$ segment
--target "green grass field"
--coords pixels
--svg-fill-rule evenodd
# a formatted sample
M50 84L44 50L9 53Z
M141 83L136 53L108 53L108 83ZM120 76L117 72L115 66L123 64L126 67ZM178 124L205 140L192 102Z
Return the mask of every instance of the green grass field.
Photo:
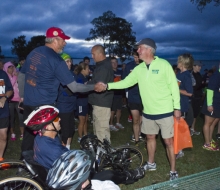
M208 170L213 168L220 167L220 152L211 152L203 149L202 146L204 141L202 133L198 136L192 136L193 144L193 149L184 149L185 156L177 160L176 167L180 177L186 176L192 174ZM122 190L131 190L139 188L169 180L169 171L170 167L167 159L165 149L160 136L158 136L157 141L157 148L155 158L157 165L157 171L147 172L144 178L135 183L131 185L120 185ZM111 132L111 138L112 146L114 147L128 143L133 144L130 140L132 133L132 123L127 122L128 113L127 109L123 109L122 113L121 124L126 128L117 132ZM4 156L5 159L19 159L20 155L20 148L21 142L18 138L15 142L9 140ZM79 149L79 144L77 141L78 133L77 135L77 131L74 136L72 144L70 149ZM203 119L200 117L197 118L196 128L198 131L202 131L203 123ZM147 159L147 153L143 142L139 147L143 154L146 161ZM16 129L17 137L19 137L19 132L18 127ZM89 132L92 132L92 127L93 126L89 125ZM216 133L216 128L213 136L214 138ZM0 176L2 179L2 172Z

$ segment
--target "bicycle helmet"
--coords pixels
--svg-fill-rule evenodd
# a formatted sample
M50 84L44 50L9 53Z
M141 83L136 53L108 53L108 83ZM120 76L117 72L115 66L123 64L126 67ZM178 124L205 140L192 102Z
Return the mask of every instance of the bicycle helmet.
M48 185L50 188L59 189L70 189L68 188L75 189L81 189L82 184L87 180L90 174L91 161L89 155L87 155L84 151L80 150L70 150L65 153L58 159L54 162L52 168L49 170L46 181Z
M46 106L42 106L38 107L33 111L31 113L28 117L24 122L24 124L28 126L31 130L38 131L43 129L43 127L52 122L55 120L59 113L59 110L53 106L45 105Z

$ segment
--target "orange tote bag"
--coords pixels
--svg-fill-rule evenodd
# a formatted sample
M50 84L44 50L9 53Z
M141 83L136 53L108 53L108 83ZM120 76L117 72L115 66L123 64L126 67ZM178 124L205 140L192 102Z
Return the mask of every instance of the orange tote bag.
M179 151L185 148L189 148L193 147L192 142L192 140L190 134L189 128L186 122L183 118L180 118L179 122L174 116L174 153L177 154L178 154Z

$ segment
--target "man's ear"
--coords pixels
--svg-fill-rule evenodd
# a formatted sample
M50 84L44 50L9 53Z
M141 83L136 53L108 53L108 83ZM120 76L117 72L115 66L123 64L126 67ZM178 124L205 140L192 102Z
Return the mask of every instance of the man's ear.
M49 129L52 124L50 123L46 125L45 128L45 129Z

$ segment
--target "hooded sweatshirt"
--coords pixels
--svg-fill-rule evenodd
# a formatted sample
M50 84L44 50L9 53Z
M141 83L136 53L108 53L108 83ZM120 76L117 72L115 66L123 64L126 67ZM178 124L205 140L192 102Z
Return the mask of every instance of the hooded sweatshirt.
M3 69L7 74L9 78L13 88L14 93L11 99L9 100L14 101L20 101L19 91L18 86L17 78L18 76L18 72L17 72L15 67L11 62L7 62L6 64L5 62ZM14 71L13 71L12 75L7 72L9 66L13 66L14 67Z

